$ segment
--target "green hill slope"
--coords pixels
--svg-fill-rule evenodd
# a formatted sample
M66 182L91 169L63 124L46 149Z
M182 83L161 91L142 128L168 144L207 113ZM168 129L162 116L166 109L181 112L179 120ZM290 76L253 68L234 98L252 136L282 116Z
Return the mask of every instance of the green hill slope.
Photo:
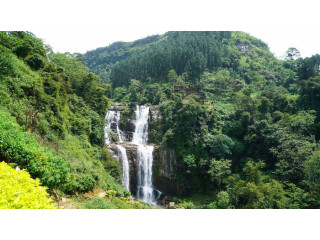
M111 100L125 103L134 102L159 105L163 118L159 124L150 127L150 140L164 148L173 148L176 154L175 179L182 196L198 196L204 193L207 205L203 207L226 208L298 208L319 207L319 190L313 179L319 179L318 168L318 149L320 111L316 104L319 92L319 55L304 59L291 58L286 61L280 61L270 52L267 45L260 40L242 32L169 32L159 36L154 36L127 43L118 43L86 53L84 57L86 65L112 87ZM317 171L312 172L310 166L314 166Z
M107 89L100 81L98 76L89 72L86 66L79 60L79 56L67 54L56 54L39 39L29 32L0 32L0 160L6 162L27 170L33 178L39 178L41 183L52 191L56 191L62 194L80 194L98 188L106 190L116 190L119 195L124 196L130 195L127 191L121 187L121 170L118 161L114 159L104 146L104 118L108 100L106 96Z

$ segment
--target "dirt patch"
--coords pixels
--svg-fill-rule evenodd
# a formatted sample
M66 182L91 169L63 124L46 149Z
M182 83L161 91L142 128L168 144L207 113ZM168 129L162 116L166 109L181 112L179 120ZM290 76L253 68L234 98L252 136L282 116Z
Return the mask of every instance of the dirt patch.
M99 188L95 189L84 194L83 196L88 199L94 199L92 198L97 197L104 198L106 196L106 192Z
M73 203L72 199L65 198L63 197L57 204L57 208L60 209L78 209L78 207Z

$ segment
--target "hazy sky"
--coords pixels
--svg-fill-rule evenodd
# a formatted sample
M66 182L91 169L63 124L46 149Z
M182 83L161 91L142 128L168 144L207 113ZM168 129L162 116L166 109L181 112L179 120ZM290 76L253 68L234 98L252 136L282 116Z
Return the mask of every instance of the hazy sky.
M191 1L185 0L181 1L177 0L148 1L144 0L121 0L111 1L93 0L87 1L62 0L48 1L34 0L24 1L11 0L0 7L9 11L2 11L0 17L0 30L28 30L44 40L47 44L51 45L54 51L65 52L85 52L100 47L106 46L116 41L131 41L155 34L160 34L172 30L234 30L245 31L267 43L273 53L280 57L289 47L295 47L299 49L303 58L320 52L320 41L318 11L319 4L316 0L292 1L271 0L267 1L239 0L208 1L204 0Z

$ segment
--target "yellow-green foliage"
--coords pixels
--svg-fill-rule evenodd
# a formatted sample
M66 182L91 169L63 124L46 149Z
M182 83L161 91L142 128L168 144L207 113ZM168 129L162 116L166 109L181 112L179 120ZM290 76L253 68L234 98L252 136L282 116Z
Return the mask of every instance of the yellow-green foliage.
M48 194L45 192L46 188L41 186L39 179L32 179L29 174L23 170L17 171L10 167L6 163L2 162L0 164L0 209L53 209L54 205L52 200L48 198Z

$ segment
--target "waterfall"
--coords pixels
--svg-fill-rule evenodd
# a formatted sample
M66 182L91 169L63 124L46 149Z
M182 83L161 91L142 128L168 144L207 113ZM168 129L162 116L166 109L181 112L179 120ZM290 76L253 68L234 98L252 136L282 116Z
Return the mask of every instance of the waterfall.
M129 191L130 191L130 183L129 168L129 164L126 152L126 150L123 146L119 145L116 145L118 149L118 161L121 162L122 166L122 184L125 189Z
M153 194L154 190L152 183L152 174L153 152L153 146L147 145L148 141L148 125L149 111L149 107L143 106L139 106L137 105L135 113L135 131L133 135L132 143L138 145L137 150L138 174L137 197L143 201L153 204L155 204L155 199Z
M135 113L135 131L133 135L132 143L138 145L142 145L140 144L146 145L148 141L148 125L149 111L149 107L141 106L139 106L137 105Z
M155 204L162 193L153 187L152 180L153 146L148 145L148 129L149 107L145 106L140 106L136 106L134 123L135 127L131 143L137 146L137 161L138 165L137 174L137 198L148 203ZM121 144L126 142L125 134L119 129L120 119L120 111L113 110L109 110L106 115L105 138L105 142L109 145L112 141L111 133L116 132L118 136L117 153L117 159L122 165L122 184L124 188L130 191L130 186L129 163L125 147Z
M112 138L110 135L111 131L115 124L115 127L118 137L120 143L125 141L125 137L124 133L120 130L119 126L120 122L120 112L118 112L114 110L111 110L107 112L106 118L105 118L107 123L105 127L105 140L106 144L110 144L112 139Z
M152 174L153 150L153 146L143 145L138 145L137 153L138 155L138 180L137 193L137 197L142 200L149 203L155 203L155 201L153 193L154 190L152 184Z
M114 130L116 130L118 138L118 142L121 143L125 141L125 137L124 133L120 130L119 126L120 122L120 112L118 111L113 110L109 110L105 118L106 119L105 134L105 140L106 144L110 144L112 140L111 133ZM123 146L119 145L116 145L118 150L117 157L119 162L121 162L122 166L122 184L124 188L130 191L129 167L129 164L126 152L126 150Z

